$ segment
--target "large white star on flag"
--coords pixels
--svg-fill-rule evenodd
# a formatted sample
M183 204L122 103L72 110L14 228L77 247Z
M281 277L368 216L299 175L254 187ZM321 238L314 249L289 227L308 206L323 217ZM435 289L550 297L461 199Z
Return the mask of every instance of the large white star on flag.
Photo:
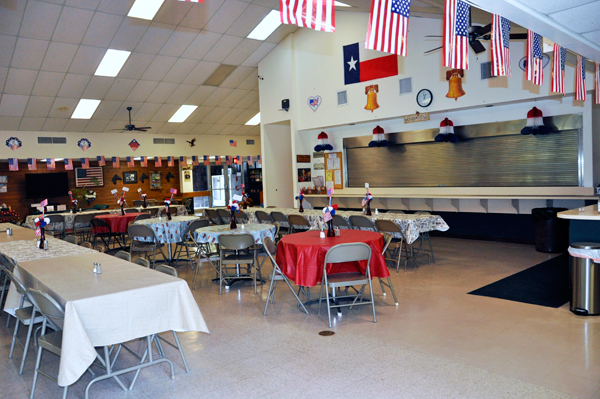
M351 60L348 62L347 62L349 65L349 71L353 70L352 69L356 70L356 66L355 65L357 62L357 60L355 60L354 61L353 56L351 56Z

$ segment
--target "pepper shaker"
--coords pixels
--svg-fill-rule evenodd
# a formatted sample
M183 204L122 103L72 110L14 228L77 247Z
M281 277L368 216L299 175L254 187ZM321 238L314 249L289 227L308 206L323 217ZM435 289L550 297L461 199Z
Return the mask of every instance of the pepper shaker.
M48 241L46 240L44 240L44 250L48 250L49 249L48 245Z

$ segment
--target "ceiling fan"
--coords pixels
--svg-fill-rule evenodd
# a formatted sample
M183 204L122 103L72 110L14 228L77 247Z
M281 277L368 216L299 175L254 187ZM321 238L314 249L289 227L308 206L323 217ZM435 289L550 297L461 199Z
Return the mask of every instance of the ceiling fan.
M481 40L485 40L487 41L491 39L491 33L492 25L491 23L487 25L483 26L472 25L470 21L469 31L469 37L468 41L471 48L475 54L479 54L485 51L486 49L480 41ZM527 34L525 33L510 33L510 40L527 40ZM443 48L443 46L441 46L424 52L424 54L428 54ZM439 35L428 35L424 37L444 37Z
M128 131L139 131L146 132L147 130L153 128L151 127L136 127L136 126L132 124L131 115L131 113L132 107L127 107L126 109L128 110L129 114L129 124L125 125L123 129L111 129L111 131L123 131L121 132Z

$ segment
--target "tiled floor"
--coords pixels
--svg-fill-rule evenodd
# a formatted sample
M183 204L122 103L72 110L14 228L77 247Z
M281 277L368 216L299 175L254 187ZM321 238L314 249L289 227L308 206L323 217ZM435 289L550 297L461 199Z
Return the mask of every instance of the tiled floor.
M376 294L377 324L373 323L369 307L345 312L334 324L335 336L319 337L318 332L327 329L326 315L316 315L316 306L309 307L310 316L298 311L294 299L285 286L280 287L267 317L262 316L268 286L261 286L256 296L248 283L239 283L220 297L212 268L203 266L195 296L211 331L211 335L191 333L181 334L191 372L186 374L176 351L167 349L169 357L175 362L176 380L170 380L166 365L143 370L133 391L125 393L111 380L101 382L92 387L91 398L264 398L299 397L360 398L367 396L403 398L507 398L547 399L575 397L600 399L600 319L579 317L569 312L568 305L554 309L470 295L466 293L548 259L549 255L535 252L532 246L434 237L437 263L398 273L392 270L392 280L401 305L395 307L391 295L382 296L378 284L373 286ZM7 360L12 330L5 329L6 318L4 314L0 319L0 398L24 398L29 395L34 363L33 350L22 376L18 375L21 349L14 359ZM59 398L63 392L54 383L40 377L35 398ZM69 398L84 398L85 384L92 378L86 375L70 389ZM179 268L181 277L191 281L190 269L182 262ZM120 366L134 362L129 356L121 355ZM45 359L50 368L57 363L49 354ZM139 347L140 340L131 344Z

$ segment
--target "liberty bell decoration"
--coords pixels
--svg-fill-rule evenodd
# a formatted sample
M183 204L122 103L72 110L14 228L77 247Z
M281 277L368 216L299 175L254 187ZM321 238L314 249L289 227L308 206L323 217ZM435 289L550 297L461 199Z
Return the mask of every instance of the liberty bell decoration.
M378 85L370 85L365 87L365 93L367 96L367 103L364 109L369 110L372 112L380 107L379 106L377 102Z
M389 146L389 144L387 140L385 140L384 132L383 128L381 128L378 124L373 130L373 140L369 143L368 147L385 147Z
M527 114L527 122L526 126L521 130L521 134L526 135L531 134L535 135L540 134L545 134L549 133L549 127L545 126L543 120L543 116L542 111L535 107L533 107Z
M321 132L318 136L318 137L319 144L313 148L315 152L328 151L333 151L333 147L328 143L328 136L325 132Z
M459 141L458 138L454 132L453 122L446 117L440 124L440 131L438 135L433 139L437 142L450 142L455 143Z
M450 98L454 98L457 102L457 98L465 95L466 94L462 88L462 77L464 77L464 69L453 69L446 72L446 80L449 81L449 90L445 97Z

